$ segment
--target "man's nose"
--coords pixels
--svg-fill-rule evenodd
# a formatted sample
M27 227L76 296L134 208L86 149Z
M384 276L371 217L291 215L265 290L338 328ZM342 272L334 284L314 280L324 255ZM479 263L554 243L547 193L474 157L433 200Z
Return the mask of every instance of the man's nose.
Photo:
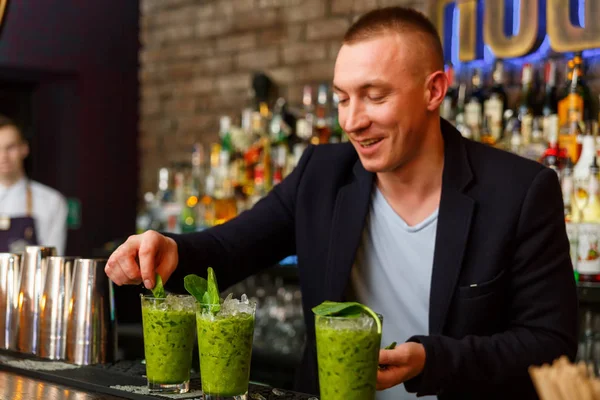
M345 117L342 128L343 128L345 132L350 133L356 132L364 129L368 127L370 123L368 116L365 111L363 105L358 101L351 101L346 110Z

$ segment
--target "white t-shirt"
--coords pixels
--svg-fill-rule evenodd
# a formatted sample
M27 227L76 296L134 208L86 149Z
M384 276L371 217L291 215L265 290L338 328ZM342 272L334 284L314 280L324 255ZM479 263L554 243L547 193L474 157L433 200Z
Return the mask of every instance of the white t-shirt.
M55 247L58 255L64 255L66 243L67 225L66 226L68 209L66 199L57 191L40 183L23 178L10 187L7 187L0 184L0 214L12 218L26 216L26 191L27 183L31 185L32 199L32 216L35 222L35 231L39 246L40 245Z
M357 300L383 315L381 348L393 342L402 343L414 335L427 335L429 331L429 301L438 214L437 210L423 221L414 226L409 226L392 208L376 186L373 192L370 210L363 233L361 244L357 254L351 277L354 294ZM389 389L377 392L376 400L417 400L416 394L408 393L402 384ZM419 399L436 399L436 396L426 396Z

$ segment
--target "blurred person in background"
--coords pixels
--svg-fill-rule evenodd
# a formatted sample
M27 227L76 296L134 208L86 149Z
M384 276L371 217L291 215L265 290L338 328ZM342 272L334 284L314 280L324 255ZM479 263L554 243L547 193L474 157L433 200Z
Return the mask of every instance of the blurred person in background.
M24 161L29 153L29 146L21 131L10 118L0 115L0 252L22 252L27 245L41 245L55 247L58 255L64 255L67 231L67 203L65 198L57 191L47 186L29 179L25 174Z

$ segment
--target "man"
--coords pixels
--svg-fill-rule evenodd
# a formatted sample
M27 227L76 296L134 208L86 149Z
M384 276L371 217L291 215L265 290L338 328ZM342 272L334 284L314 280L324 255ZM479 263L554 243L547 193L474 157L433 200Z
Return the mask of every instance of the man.
M39 183L28 179L25 174L24 167L24 161L29 153L29 147L21 132L14 122L5 116L0 115L0 252L20 252L28 245L42 245L56 247L58 255L64 254L66 239L67 204L63 196L55 190Z
M293 173L251 210L225 224L200 233L167 237L151 232L132 237L110 257L105 271L117 285L142 283L153 288L155 271L171 284L179 286L187 273L204 273L204 267L213 266L225 287L277 262L289 254L297 254L308 337L297 390L318 394L313 315L310 309L325 300L340 301L355 298L384 315L383 346L392 341L405 342L393 350L381 350L380 363L388 366L378 372L378 399L407 399L429 394L442 399L536 399L526 368L576 353L577 300L564 221L561 192L555 172L539 164L462 138L450 124L439 118L439 108L449 85L443 70L442 48L436 30L424 16L413 10L395 7L372 11L359 19L346 34L335 64L334 85L339 97L339 119L352 144L309 146Z

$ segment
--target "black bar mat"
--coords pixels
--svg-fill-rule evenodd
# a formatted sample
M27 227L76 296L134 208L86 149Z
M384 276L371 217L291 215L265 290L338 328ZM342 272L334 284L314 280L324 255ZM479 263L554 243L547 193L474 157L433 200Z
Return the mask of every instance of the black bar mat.
M185 394L148 394L146 386L145 365L138 361L120 361L113 364L86 366L78 366L57 361L44 360L31 356L4 350L0 350L0 369L30 377L66 386L70 386L84 391L101 393L132 400L155 399L179 399L202 400L201 384L198 374L193 374L190 383L190 392ZM253 400L318 400L313 396L251 383L249 389L249 398Z

